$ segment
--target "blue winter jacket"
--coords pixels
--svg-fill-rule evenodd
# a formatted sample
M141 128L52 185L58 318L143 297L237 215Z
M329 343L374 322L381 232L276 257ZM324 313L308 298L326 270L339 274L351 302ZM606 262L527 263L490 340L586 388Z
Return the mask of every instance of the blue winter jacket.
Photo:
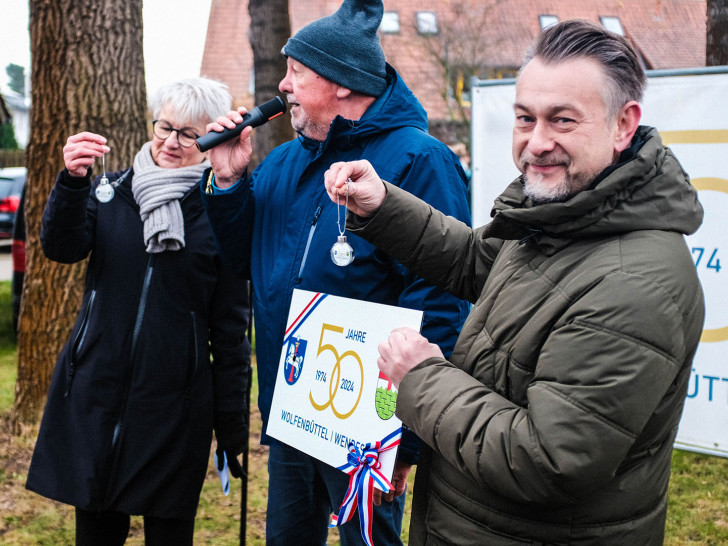
M241 275L250 277L253 286L256 347L260 410L265 425L269 414L292 292L295 288L409 308L424 310L423 335L440 346L446 355L450 354L468 311L468 304L427 283L371 244L356 236L346 234L355 252L355 261L347 267L335 266L330 257L331 246L337 241L337 208L326 194L323 181L325 172L333 162L368 159L382 178L413 193L443 212L469 224L470 215L467 203L467 180L458 159L447 147L427 133L427 118L424 109L392 67L388 66L388 87L359 120L334 119L325 143L301 137L275 148L247 179L240 181L230 191L209 195L204 192L205 173L202 187L203 199L221 251ZM406 429L399 455L406 462L415 462L419 440L409 440ZM339 211L342 229L345 221L343 205ZM262 443L276 442L264 433Z

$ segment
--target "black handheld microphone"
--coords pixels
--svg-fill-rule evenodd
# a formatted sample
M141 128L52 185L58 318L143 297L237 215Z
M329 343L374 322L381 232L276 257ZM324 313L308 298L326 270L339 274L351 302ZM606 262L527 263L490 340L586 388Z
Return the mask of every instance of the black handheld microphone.
M212 131L196 139L195 143L200 152L204 152L239 135L243 129L249 126L257 127L286 112L286 106L284 102L280 97L276 97L251 110L244 115L242 122L232 129L225 128L222 132Z

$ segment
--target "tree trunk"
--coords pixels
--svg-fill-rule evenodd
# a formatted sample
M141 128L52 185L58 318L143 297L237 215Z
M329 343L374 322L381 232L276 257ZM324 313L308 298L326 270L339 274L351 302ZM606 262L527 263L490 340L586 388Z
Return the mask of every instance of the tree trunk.
M111 151L106 161L106 170L118 170L131 164L135 154L146 140L146 101L142 41L142 0L30 0L30 29L32 60L31 131L27 154L28 174L25 209L27 232L27 260L18 335L18 371L11 422L15 431L37 420L44 405L55 361L68 337L80 305L86 262L64 265L47 260L42 253L39 240L41 215L57 173L64 167L62 149L68 137L85 130L106 136ZM113 327L113 317L109 317L109 327ZM96 172L102 170L97 161Z
M706 45L706 66L728 65L728 0L707 0L707 22Z
M279 94L278 85L286 74L286 61L281 51L291 33L288 0L250 0L248 7L251 18L250 31L250 41L254 57L255 103L259 105ZM286 115L256 129L253 134L254 152L254 162L260 162L275 147L291 139L294 135L290 122L290 113L286 111ZM283 18L280 14L287 14Z

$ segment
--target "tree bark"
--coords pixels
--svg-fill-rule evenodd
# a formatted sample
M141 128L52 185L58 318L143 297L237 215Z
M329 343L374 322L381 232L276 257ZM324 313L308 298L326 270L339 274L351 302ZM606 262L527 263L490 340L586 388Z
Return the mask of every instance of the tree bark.
M706 66L711 66L728 65L728 0L707 0L707 21L706 44Z
M281 51L291 33L288 0L250 0L248 6L251 18L250 31L250 41L254 57L255 103L260 104L280 94L278 87L286 72L286 60ZM254 163L261 162L273 148L293 138L294 134L290 122L290 113L286 111L285 115L256 129L253 134L254 154Z
M64 167L62 149L69 136L86 130L106 136L111 151L106 160L106 170L113 171L130 165L135 154L146 140L146 100L142 42L142 0L30 0L30 32L32 57L31 130L27 153L28 174L25 209L27 231L26 248L26 270L18 332L18 369L11 423L15 431L37 420L44 405L55 361L68 337L80 304L87 262L65 265L49 261L42 254L39 237L41 215L57 173ZM109 327L113 327L113 317L109 317ZM97 163L95 169L98 173L102 167Z

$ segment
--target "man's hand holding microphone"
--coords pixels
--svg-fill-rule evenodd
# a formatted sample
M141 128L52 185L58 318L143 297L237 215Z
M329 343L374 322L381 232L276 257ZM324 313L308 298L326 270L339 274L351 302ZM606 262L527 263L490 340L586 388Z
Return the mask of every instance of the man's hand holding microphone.
M286 112L285 102L279 97L275 97L248 112L246 108L241 107L236 111L228 112L227 116L222 116L206 127L207 133L196 140L196 145L202 153L210 150L209 157L215 176L215 185L222 189L230 187L242 176L250 161L252 150L250 135L253 129Z

